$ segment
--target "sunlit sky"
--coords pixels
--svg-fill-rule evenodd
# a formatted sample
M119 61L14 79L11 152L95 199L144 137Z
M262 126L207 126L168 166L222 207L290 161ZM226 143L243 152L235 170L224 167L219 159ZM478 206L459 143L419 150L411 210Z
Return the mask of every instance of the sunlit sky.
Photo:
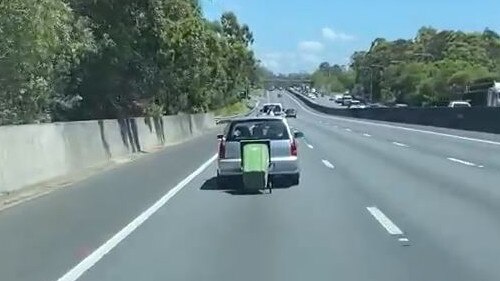
M323 61L345 65L354 51L367 49L374 38L383 37L388 39L413 38L421 26L432 26L439 29L459 29L467 31L482 31L487 27L500 33L500 0L405 0L351 0L347 1L323 0L201 0L205 16L211 19L219 18L221 13L228 10L235 12L240 21L249 25L254 34L255 42L253 48L263 64L275 72L283 73L311 71Z

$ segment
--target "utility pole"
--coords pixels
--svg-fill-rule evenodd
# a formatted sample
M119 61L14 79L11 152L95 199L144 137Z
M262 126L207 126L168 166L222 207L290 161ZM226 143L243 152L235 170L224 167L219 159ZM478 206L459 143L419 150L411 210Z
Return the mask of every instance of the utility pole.
M372 102L373 104L373 68L370 68L370 100L369 98L371 104Z

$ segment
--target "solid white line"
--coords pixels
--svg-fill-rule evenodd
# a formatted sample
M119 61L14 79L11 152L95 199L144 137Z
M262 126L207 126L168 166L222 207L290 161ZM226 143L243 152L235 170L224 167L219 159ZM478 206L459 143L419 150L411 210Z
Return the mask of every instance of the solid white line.
M448 157L447 159L454 162L462 164L468 166L483 168L485 166L475 164L475 163L470 162L462 160L456 158Z
M315 115L319 117L332 119L361 124L368 125L390 128L408 131L445 137L475 142L488 144L500 146L500 142L461 136L454 135L425 130L411 128L399 126L373 122L357 120L347 118L337 117L332 116L323 114L319 114L308 109L304 106L294 97L292 97L292 94L289 94L289 97L298 105L304 110L309 113Z
M363 136L367 137L371 137L371 135L366 133L364 133Z
M323 164L327 167L331 169L334 169L335 167L334 165L327 160L322 160Z
M389 234L394 235L402 235L403 233L400 228L393 223L385 214L376 207L367 207L367 209L376 220L386 229Z
M76 281L79 277L93 266L128 236L148 219L152 215L156 212L170 200L174 196L191 181L200 174L207 168L218 158L216 154L174 187L155 203L112 237L78 264L60 278L57 281Z
M402 143L396 142L392 142L394 145L402 147L410 147L407 145Z

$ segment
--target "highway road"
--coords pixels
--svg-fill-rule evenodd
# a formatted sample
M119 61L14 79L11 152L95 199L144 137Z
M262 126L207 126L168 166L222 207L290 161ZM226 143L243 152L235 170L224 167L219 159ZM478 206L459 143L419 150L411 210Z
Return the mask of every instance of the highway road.
M73 185L68 188L0 213L0 280L24 281L47 280L61 281L154 280L357 280L401 281L406 280L500 280L500 156L500 136L488 134L333 117L314 112L287 93L280 98L272 91L269 99L297 109L298 118L289 121L292 126L304 132L305 136L300 142L302 175L300 185L276 190L271 194L248 194L218 189L214 180L215 172L216 132L148 156Z

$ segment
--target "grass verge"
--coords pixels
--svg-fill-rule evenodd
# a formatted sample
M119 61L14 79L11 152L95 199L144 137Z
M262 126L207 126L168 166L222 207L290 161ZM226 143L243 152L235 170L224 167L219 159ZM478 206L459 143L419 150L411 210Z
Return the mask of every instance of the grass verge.
M222 108L218 109L214 111L215 115L215 116L219 117L232 116L245 113L249 111L250 110L248 106L246 101L242 101L232 104L228 105Z

